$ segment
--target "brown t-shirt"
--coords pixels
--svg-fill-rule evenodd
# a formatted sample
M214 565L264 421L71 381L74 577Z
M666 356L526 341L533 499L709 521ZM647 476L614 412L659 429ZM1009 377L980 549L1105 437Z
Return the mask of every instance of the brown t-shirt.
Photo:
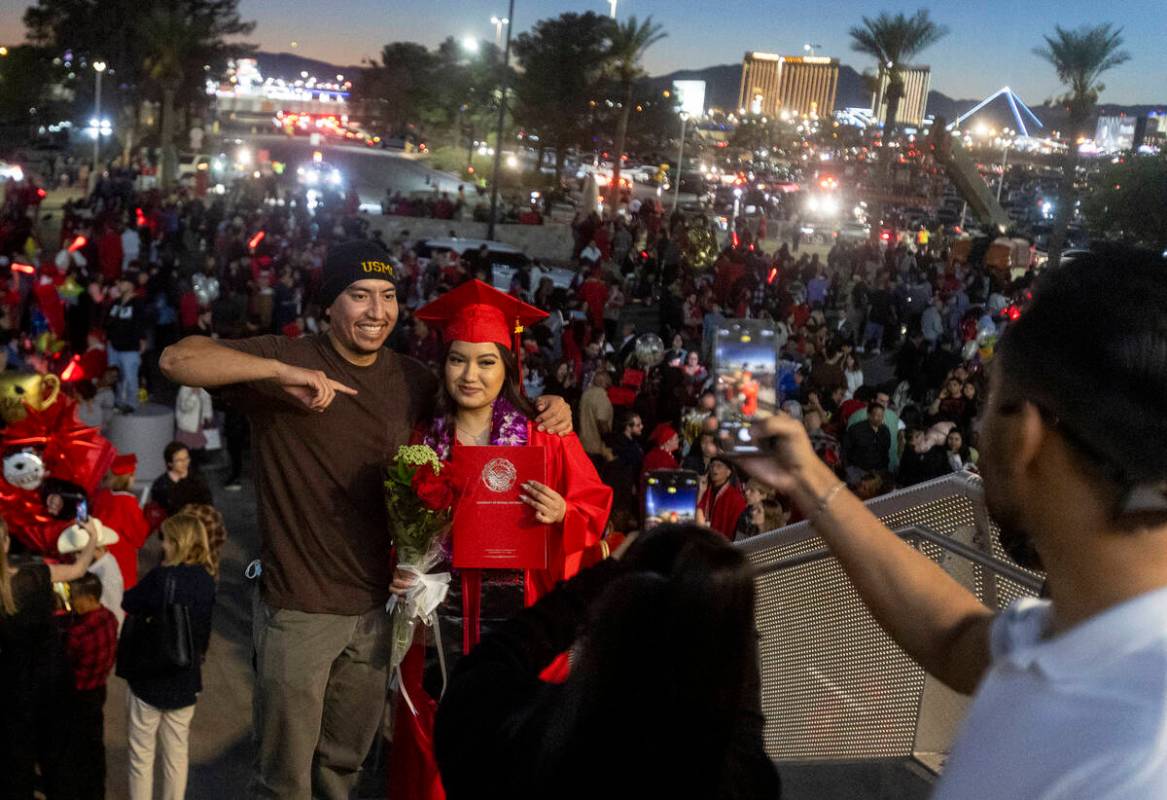
M372 366L360 367L347 362L334 348L326 334L295 339L275 335L221 342L226 347L300 367L323 371L326 375L359 391L356 397L338 393L326 412L312 412L272 382L257 382L229 387L228 392L251 419L261 539L262 594L270 606L319 613L358 615L386 602L392 575L390 557L391 539L384 502L383 469L401 444L407 444L416 420L431 413L437 380L424 364L384 349Z

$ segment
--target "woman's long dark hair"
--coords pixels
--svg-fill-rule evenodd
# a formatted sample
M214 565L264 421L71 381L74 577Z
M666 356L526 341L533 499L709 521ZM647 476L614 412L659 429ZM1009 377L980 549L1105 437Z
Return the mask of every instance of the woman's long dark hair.
M591 608L579 658L566 684L553 698L556 708L536 759L537 785L548 790L561 786L565 774L582 785L573 796L605 796L613 776L597 769L596 752L601 743L620 743L619 751L633 769L619 771L622 779L638 783L608 796L731 798L742 796L736 786L751 784L750 775L736 774L734 755L741 753L742 714L756 713L759 695L753 573L745 556L712 531L693 525L663 525L646 534L629 549L624 562L635 571L613 582Z
M499 395L506 400L530 420L536 419L537 413L533 403L522 393L520 379L518 358L511 350L495 343L504 366L505 376ZM457 405L447 390L444 371L450 348L447 343L442 355L437 395L435 403L434 419L445 418L449 430L453 432L455 421L454 416L457 410Z

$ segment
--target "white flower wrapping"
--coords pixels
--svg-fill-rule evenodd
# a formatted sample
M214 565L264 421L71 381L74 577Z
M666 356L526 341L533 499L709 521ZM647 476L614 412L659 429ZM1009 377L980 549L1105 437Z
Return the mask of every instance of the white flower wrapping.
M409 560L398 563L397 570L414 575L415 581L403 596L392 595L385 608L391 614L392 638L389 667L397 688L401 689L403 697L415 715L416 710L406 691L400 678L400 666L412 643L418 622L433 628L438 639L438 653L443 675L443 694L446 680L444 657L441 646L439 625L436 611L448 595L451 576L449 572L432 573L428 572L442 560L444 553L439 536L435 538L428 551L419 558L414 554L402 554L403 558L409 556Z

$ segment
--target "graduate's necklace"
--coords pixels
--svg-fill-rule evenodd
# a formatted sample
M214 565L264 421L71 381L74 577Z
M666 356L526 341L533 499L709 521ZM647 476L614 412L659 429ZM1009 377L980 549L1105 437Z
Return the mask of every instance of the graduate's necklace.
M487 426L484 430L476 434L467 431L460 426L456 428L456 434L459 442L465 445L474 446L484 446L489 445L491 431L491 427Z

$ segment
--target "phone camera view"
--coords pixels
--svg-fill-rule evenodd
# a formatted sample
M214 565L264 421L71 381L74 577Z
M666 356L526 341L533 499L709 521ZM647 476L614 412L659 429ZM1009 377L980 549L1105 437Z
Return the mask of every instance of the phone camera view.
M645 530L664 524L690 523L695 521L698 496L698 476L694 471L650 471L645 480Z
M716 386L720 444L724 451L742 453L757 452L759 448L750 440L749 429L754 421L773 415L778 409L777 386L777 355L775 331L762 322L750 320L729 320L718 328L715 349Z

